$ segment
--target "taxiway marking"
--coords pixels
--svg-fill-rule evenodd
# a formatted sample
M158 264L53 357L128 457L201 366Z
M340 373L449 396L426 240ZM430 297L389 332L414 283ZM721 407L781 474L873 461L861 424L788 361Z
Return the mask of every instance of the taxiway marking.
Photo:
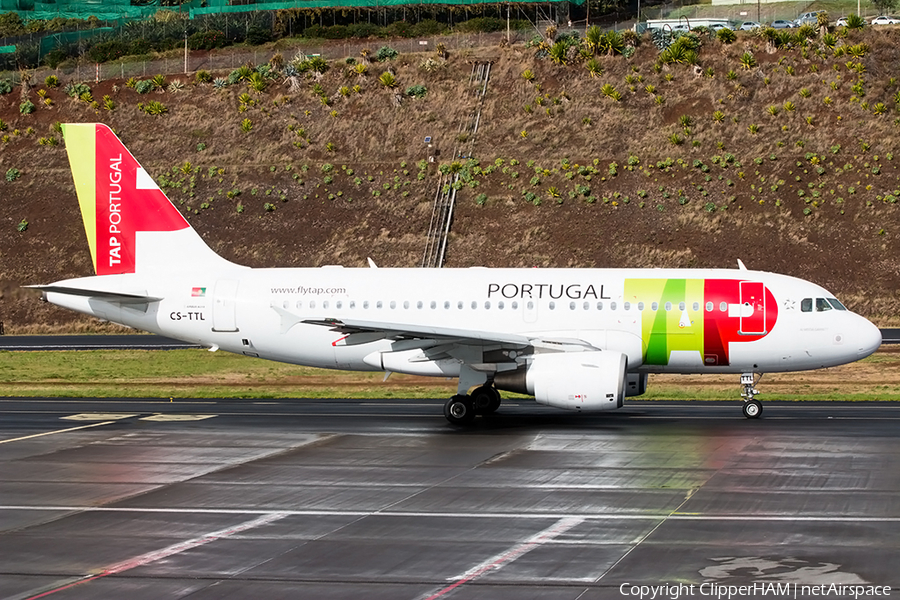
M28 600L36 600L85 583L111 575L115 575L171 556L212 542L220 540L262 525L268 524L290 515L286 512L270 512L249 521L230 527L207 533L185 541L176 543L164 548L146 553L103 568L99 574L86 576L73 582L69 582L49 590L28 597Z
M4 440L0 440L0 444L4 444L19 441L45 436L74 431L83 429L96 427L115 423L115 421L106 421L64 429L46 432L8 439Z

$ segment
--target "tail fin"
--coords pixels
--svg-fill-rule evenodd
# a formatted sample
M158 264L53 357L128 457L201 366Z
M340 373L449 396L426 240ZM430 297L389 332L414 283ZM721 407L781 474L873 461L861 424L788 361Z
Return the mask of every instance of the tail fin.
M203 241L111 130L104 124L64 124L64 138L96 274L103 275L132 273L158 269L172 270L182 266L196 267L211 264L230 264L212 251Z

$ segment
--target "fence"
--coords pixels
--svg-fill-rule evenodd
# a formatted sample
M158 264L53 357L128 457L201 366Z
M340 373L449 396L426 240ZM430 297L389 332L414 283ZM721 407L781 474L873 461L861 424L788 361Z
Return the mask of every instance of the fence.
M383 40L348 40L344 42L312 43L298 42L285 45L277 50L266 50L256 49L240 50L232 48L205 52L188 52L186 70L184 56L173 56L144 61L107 63L98 65L87 63L51 70L41 70L40 77L55 73L63 83L136 77L141 78L151 77L156 74L171 75L193 73L199 70L217 71L232 70L248 62L257 65L267 62L276 53L281 53L288 61L298 53L309 55L319 55L329 60L360 56L360 52L365 48L376 50L384 44L402 53L425 53L434 52L437 44L442 43L448 51L458 51L481 47L497 46L507 36L505 32L445 35L419 39ZM516 42L532 37L530 32L512 31L511 41ZM0 79L8 78L18 81L18 72L0 72Z

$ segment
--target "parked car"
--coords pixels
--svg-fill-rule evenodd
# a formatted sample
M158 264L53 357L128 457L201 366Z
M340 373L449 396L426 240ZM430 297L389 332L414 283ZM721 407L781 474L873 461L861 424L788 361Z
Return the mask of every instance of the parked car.
M771 23L771 27L776 29L793 28L797 25L792 21L784 20L776 20Z
M728 25L723 24L719 23L709 25L709 29L715 32L717 32L722 29L731 29L733 28Z
M847 17L840 17L835 23L836 26L840 27L844 27L848 26Z
M760 28L761 24L757 22L753 21L749 21L741 23L739 30L748 31Z
M815 26L818 22L818 15L823 11L811 11L813 12L802 13L795 21L795 25L798 27L807 24Z
M874 18L870 21L872 25L889 25L900 24L900 19L895 18L890 16L883 15Z

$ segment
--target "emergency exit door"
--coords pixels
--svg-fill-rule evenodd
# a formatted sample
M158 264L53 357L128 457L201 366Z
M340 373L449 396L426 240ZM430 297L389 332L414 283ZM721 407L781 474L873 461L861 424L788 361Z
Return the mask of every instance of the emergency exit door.
M740 296L741 312L739 333L745 335L761 335L767 333L765 290L764 284L759 282L742 281L740 285Z

